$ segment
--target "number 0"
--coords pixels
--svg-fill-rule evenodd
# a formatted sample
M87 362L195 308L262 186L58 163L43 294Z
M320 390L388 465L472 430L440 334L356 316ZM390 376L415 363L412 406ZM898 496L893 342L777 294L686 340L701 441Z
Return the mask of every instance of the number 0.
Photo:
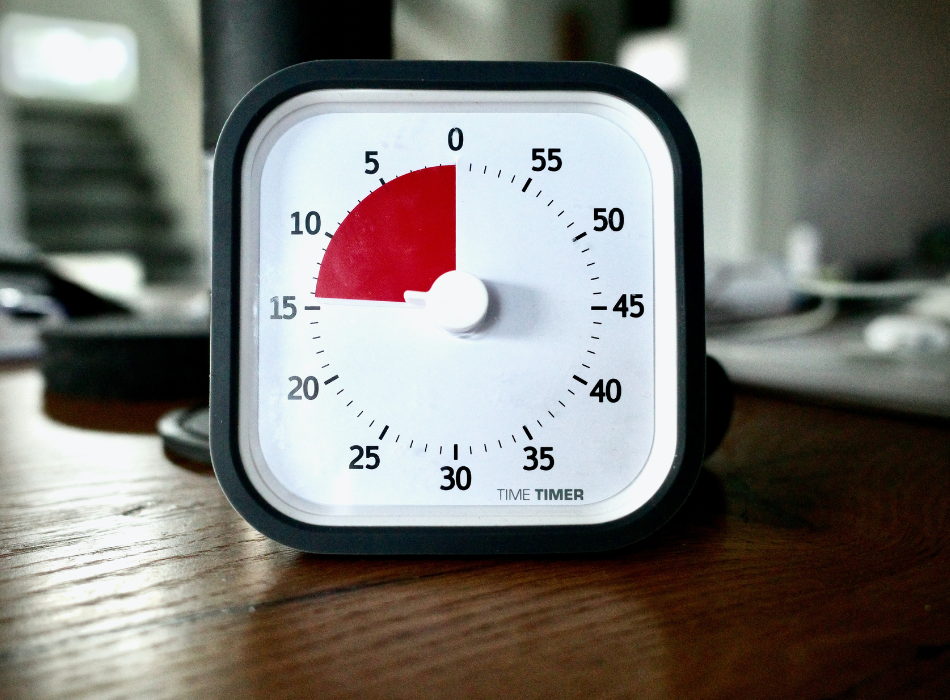
M315 377L311 376L307 376L303 383L303 391L304 397L308 400L313 400L317 397L319 390L319 384Z
M624 224L624 216L622 210L618 208L613 208L609 214L609 223L611 230L618 231L622 229Z
M606 397L609 403L616 403L621 398L621 385L617 379L610 379L606 384Z
M307 214L305 221L305 226L307 231L311 236L319 232L321 227L321 219L319 213L312 211Z
M448 146L453 151L459 151L463 145L463 134L460 128L454 127L448 133Z

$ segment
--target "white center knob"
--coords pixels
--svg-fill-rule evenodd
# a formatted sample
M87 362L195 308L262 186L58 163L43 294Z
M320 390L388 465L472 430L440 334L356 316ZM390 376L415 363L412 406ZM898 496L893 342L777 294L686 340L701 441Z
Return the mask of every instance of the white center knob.
M489 304L489 297L487 289L482 281L474 275L455 270L442 274L433 284L429 292L406 291L403 296L408 303L424 306L433 322L444 330L456 334L468 333L476 328L486 316Z

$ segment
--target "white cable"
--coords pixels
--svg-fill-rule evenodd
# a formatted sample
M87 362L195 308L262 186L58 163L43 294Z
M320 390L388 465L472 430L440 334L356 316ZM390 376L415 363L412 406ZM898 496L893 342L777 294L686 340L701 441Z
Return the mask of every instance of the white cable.
M824 298L815 309L803 313L732 324L723 329L710 331L709 335L717 339L723 339L749 341L765 341L810 334L830 324L834 319L838 310L838 301L832 298Z
M838 281L800 278L795 281L795 287L800 292L828 299L890 299L914 297L934 289L947 288L950 284L945 280L886 281L880 282L846 282Z

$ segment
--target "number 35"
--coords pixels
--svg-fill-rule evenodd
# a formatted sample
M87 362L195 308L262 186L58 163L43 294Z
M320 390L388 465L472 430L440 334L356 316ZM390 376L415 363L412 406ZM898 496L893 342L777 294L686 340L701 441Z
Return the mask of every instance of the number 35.
M540 459L548 463L545 465L539 463L538 452L532 445L524 448L529 464L522 467L527 471L531 471L536 469L540 466L541 471L547 471L552 469L555 463L553 455L553 447L540 447Z

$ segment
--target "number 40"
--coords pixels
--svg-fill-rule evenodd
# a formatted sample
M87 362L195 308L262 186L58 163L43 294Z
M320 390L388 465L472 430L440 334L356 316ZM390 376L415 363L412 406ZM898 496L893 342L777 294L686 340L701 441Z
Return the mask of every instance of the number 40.
M610 403L615 403L619 401L621 396L621 385L618 379L610 379L605 382L603 379L599 379L591 391L590 396L596 398L601 404L605 399Z

